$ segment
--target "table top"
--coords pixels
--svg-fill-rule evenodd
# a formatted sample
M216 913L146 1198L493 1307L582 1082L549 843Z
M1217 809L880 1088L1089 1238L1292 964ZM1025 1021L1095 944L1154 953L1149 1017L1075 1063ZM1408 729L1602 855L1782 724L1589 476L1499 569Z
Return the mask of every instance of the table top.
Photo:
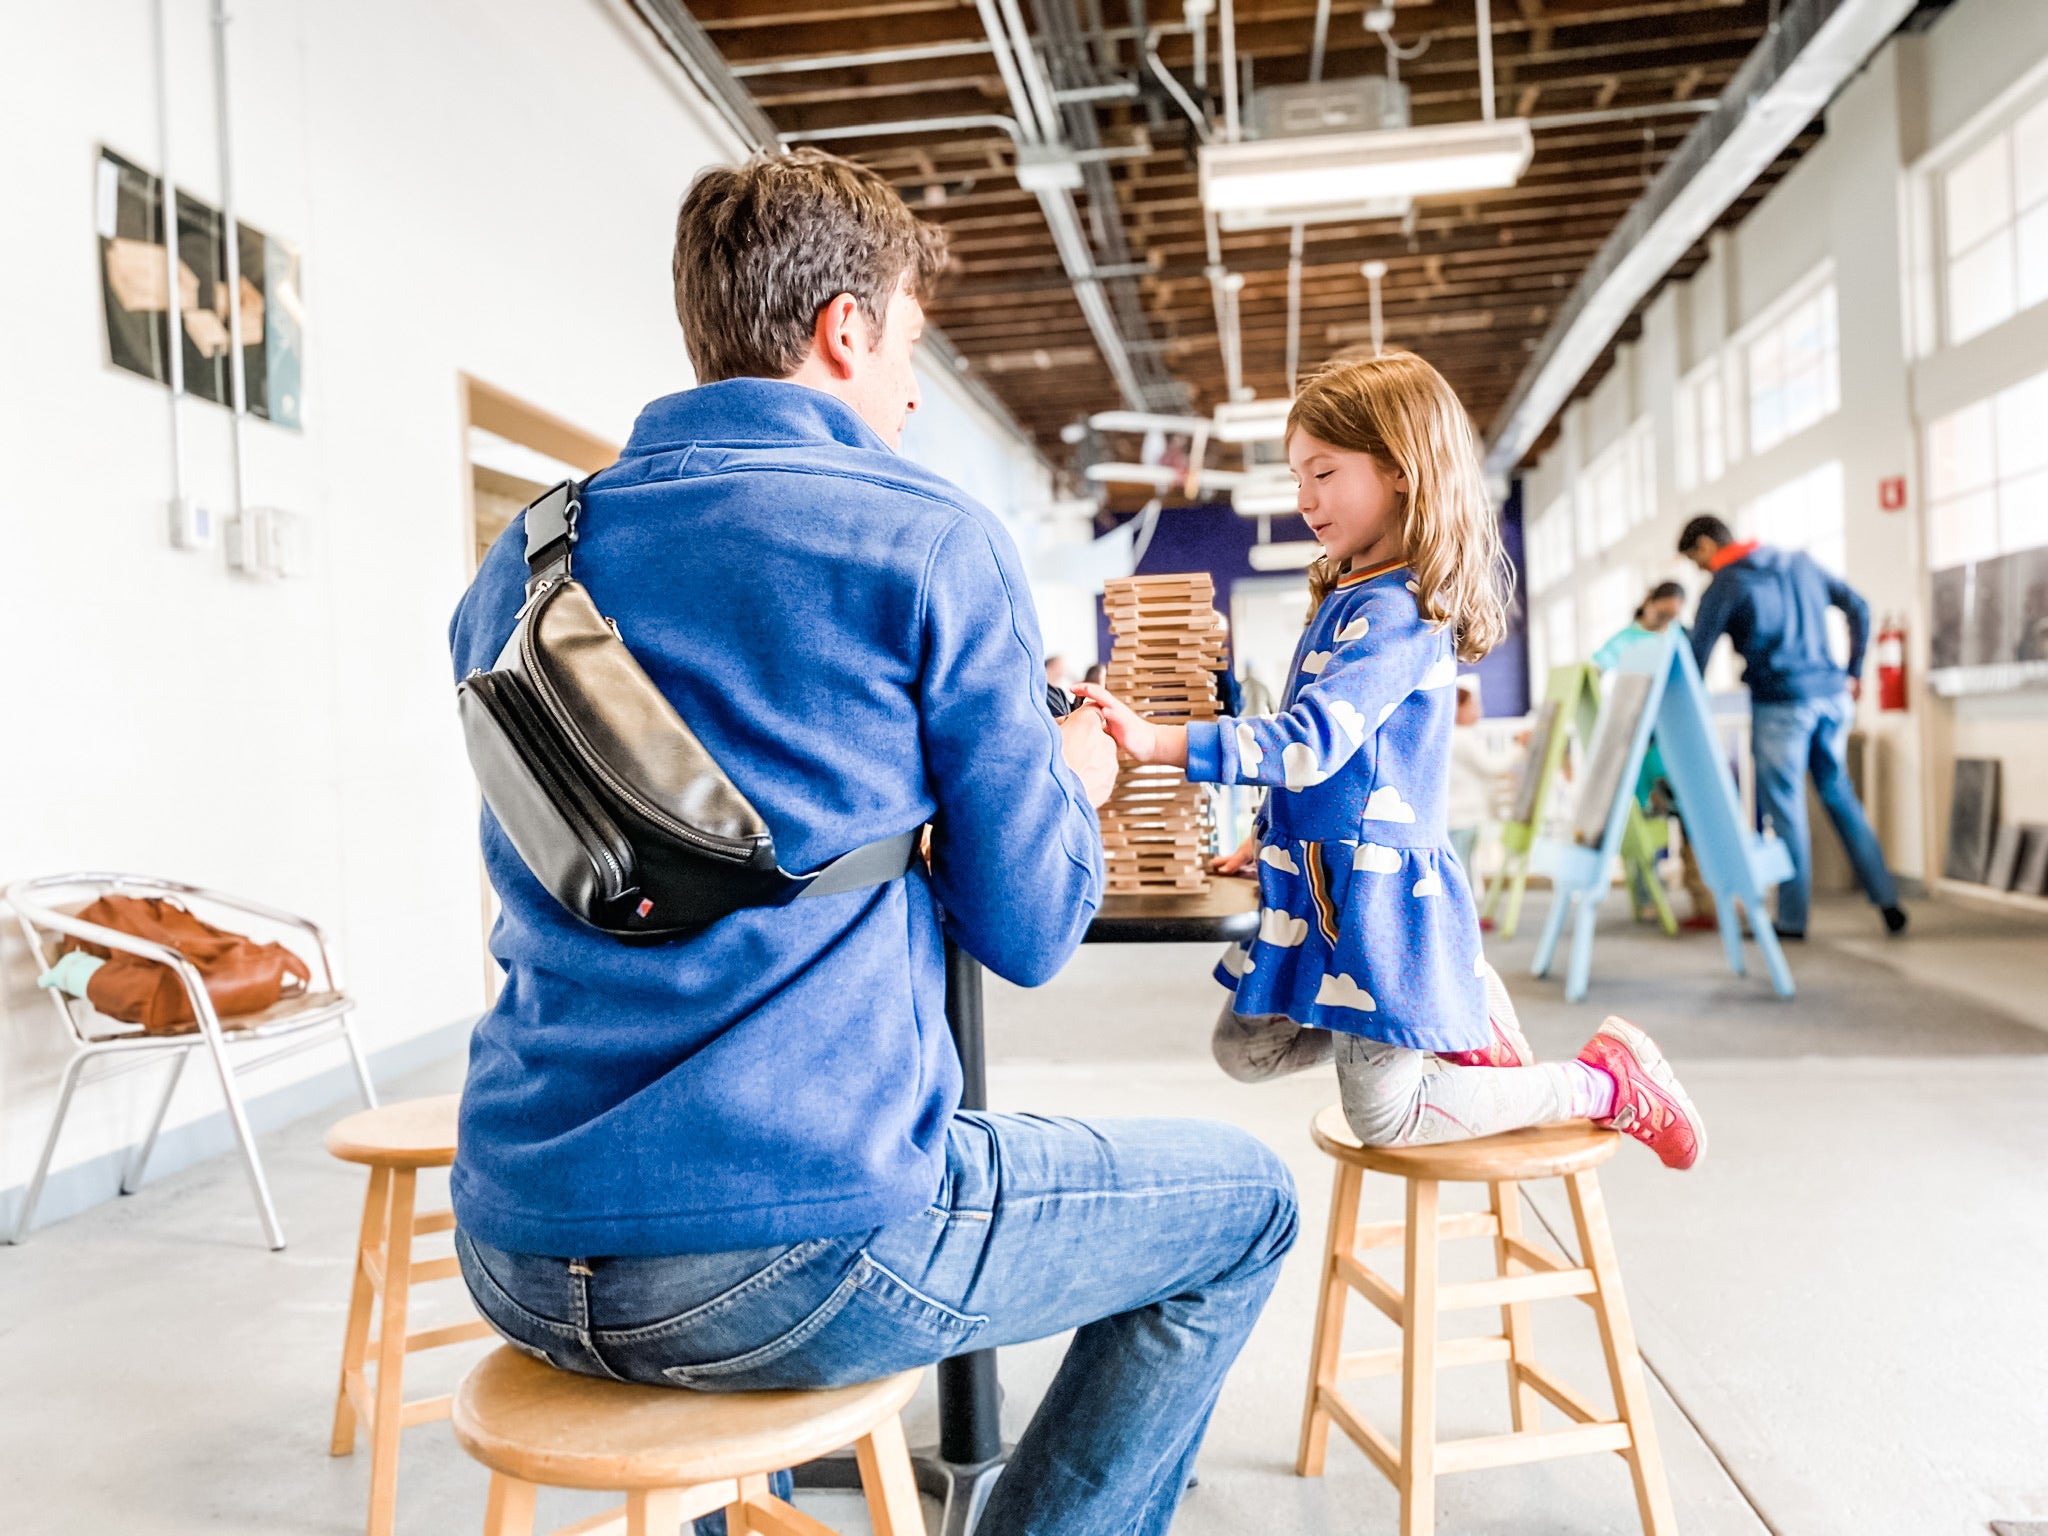
M1259 920L1260 885L1256 880L1211 876L1207 890L1199 893L1152 893L1106 896L1083 939L1090 943L1230 942L1248 939L1256 933Z

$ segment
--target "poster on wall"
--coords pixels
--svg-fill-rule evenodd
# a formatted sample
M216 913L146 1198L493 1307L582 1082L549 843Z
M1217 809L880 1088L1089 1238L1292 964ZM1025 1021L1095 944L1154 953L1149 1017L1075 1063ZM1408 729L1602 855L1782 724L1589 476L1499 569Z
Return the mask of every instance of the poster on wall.
M160 383L168 383L168 277L165 258L162 180L105 148L97 172L97 219L109 362ZM251 413L285 426L300 427L303 317L296 250L238 222L239 301L247 405ZM224 406L231 400L229 302L223 220L219 210L180 191L176 200L183 381L186 393Z

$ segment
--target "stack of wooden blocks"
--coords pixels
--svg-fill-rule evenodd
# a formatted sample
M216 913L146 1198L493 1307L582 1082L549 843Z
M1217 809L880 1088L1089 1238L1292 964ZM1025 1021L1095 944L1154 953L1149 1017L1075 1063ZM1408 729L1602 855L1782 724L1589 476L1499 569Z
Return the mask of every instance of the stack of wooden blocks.
M1213 604L1214 584L1207 573L1118 578L1105 584L1104 605L1114 640L1104 686L1150 720L1172 725L1219 716L1213 673L1224 667L1225 631ZM1138 765L1125 757L1115 791L1100 811L1109 892L1198 891L1206 887L1210 820L1204 787L1189 783L1179 768Z

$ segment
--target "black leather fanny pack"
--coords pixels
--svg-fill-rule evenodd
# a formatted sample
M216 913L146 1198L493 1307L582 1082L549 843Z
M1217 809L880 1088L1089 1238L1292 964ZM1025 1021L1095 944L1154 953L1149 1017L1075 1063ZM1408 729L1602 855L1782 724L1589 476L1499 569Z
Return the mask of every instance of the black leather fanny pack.
M528 594L510 637L490 671L474 671L456 687L468 755L490 809L531 872L573 914L590 926L623 939L656 941L689 933L731 912L883 884L905 873L916 850L917 830L865 845L806 875L782 870L769 828L654 684L569 570L581 500L574 482L563 482L526 509Z

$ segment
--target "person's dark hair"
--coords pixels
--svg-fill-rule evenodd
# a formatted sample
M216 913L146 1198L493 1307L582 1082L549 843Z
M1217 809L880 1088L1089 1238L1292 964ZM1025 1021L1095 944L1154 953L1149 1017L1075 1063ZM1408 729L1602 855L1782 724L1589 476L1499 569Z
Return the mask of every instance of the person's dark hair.
M1735 542L1734 536L1727 524L1718 517L1709 513L1693 517L1685 526L1678 541L1678 551L1682 554L1688 553L1700 538L1707 538L1724 547Z
M1658 584L1649 592L1644 605L1670 599L1678 599L1682 601L1686 595L1686 589L1680 582L1667 580Z
M850 293L878 336L889 301L907 272L919 297L925 296L946 262L945 232L916 218L885 178L870 169L806 147L790 152L757 155L738 167L711 167L695 177L679 209L672 268L677 312L699 383L738 377L786 378L800 366L811 345L818 313L839 294Z

